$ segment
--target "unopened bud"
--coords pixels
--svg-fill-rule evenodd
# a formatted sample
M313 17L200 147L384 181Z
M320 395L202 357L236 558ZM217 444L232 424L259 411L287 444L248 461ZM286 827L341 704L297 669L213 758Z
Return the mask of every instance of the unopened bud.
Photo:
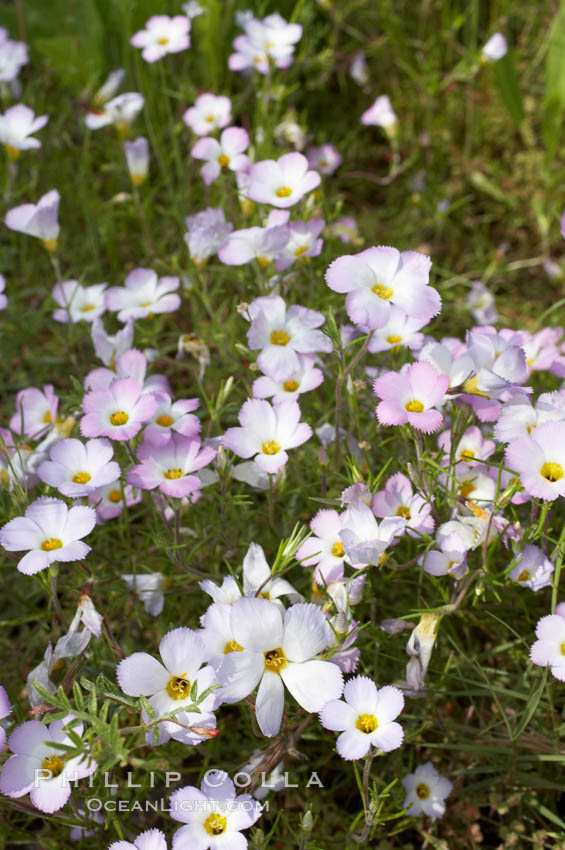
M301 831L304 833L309 833L312 831L314 823L312 812L309 810L303 814L301 821Z

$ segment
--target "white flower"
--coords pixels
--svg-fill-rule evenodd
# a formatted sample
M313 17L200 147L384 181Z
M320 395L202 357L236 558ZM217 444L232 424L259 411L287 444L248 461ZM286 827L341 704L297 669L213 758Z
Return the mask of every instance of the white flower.
M60 307L51 313L54 320L61 323L75 323L81 321L93 322L101 317L106 310L105 301L105 291L107 287L107 283L94 284L90 286L84 287L75 280L67 280L55 285L52 292L52 297Z
M503 57L507 52L508 48L506 38L500 33L494 33L483 47L482 52L483 58L488 61L497 61Z
M291 602L303 601L303 597L296 591L288 581L273 575L266 559L263 548L258 544L252 542L243 560L243 583L244 595L248 596L257 594L260 598L276 601L280 597L286 594Z
M16 159L19 155L20 151L40 148L42 143L31 135L44 127L50 118L46 115L35 116L34 111L22 103L9 108L0 118L0 142L6 146L9 156Z
M122 135L127 135L131 124L144 106L144 97L138 92L126 92L107 102L102 109L89 111L85 117L85 124L89 129L94 130L113 124Z
M5 223L9 229L37 237L42 241L48 251L52 252L56 251L59 232L58 215L60 196L58 190L52 190L41 197L37 204L23 204L6 212Z
M517 556L518 560L511 572L509 578L524 587L528 587L534 591L537 591L551 584L551 577L554 571L554 567L552 563L540 548L534 545L527 545L521 553Z
M122 574L121 577L125 582L129 590L134 590L143 604L145 611L153 616L157 616L162 612L164 605L164 598L163 591L166 585L166 578L159 572L146 574Z
M444 801L451 792L453 787L452 783L446 778L440 775L430 761L418 767L415 772L404 777L402 783L407 793L403 804L405 808L409 806L408 815L424 814L432 818L437 818L443 815L446 807Z
M303 603L294 605L283 614L278 606L267 600L254 597L246 597L235 602L231 609L230 622L235 641L244 649L228 653L218 672L218 677L223 687L220 698L232 702L242 700L259 685L256 701L256 714L258 723L264 735L271 737L277 734L280 728L284 709L284 685L302 707L309 712L319 711L328 700L338 698L343 690L342 674L336 665L316 657L330 645L331 633L323 613L316 605Z
M379 126L391 133L394 131L398 120L388 95L380 95L374 102L371 107L362 114L360 121L363 125L370 125Z
M530 659L536 665L545 667L550 666L552 675L561 681L565 681L565 603L560 603L556 606L555 614L546 615L539 620L536 626L535 634L538 639L530 648Z
M149 145L146 137L138 137L134 141L124 141L124 151L127 165L131 180L134 186L139 186L147 177L149 165Z
M367 754L372 746L384 752L388 752L401 746L404 736L402 728L395 720L404 707L404 697L398 688L388 686L378 689L372 680L364 676L356 676L345 684L343 700L334 700L327 702L320 712L320 723L324 728L343 733L337 738L336 747L338 752L345 760L357 760Z

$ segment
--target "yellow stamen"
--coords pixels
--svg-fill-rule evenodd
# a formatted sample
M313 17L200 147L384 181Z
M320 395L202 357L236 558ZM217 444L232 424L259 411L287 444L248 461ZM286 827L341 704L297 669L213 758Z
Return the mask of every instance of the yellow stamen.
M169 43L169 38L164 36L159 39L158 40L158 44L163 46Z
M91 311L95 309L95 305L91 304L86 304L81 308L81 312L86 313Z
M114 503L116 503L122 500L122 495L121 491L116 489L117 490L112 490L108 495L108 500Z
M212 115L207 115L205 119L208 123L213 123L215 120L214 116Z
M43 759L42 764L42 771L50 771L50 776L45 778L51 779L60 775L65 767L63 761L58 755L52 755Z
M355 725L358 730L366 734L369 734L375 731L378 727L378 723L377 719L374 715L370 714L361 714L358 718Z
M394 289L390 287L383 284L377 284L371 287L371 291L383 300L389 300L394 294Z
M553 483L563 478L564 474L563 467L559 463L549 462L545 462L540 469L541 476L551 483Z
M270 341L272 345L286 346L291 338L289 334L283 329L273 331L270 336Z
M273 649L264 653L265 663L265 669L275 673L280 673L287 665L287 661L286 656L281 647Z
M429 786L424 783L419 783L416 788L416 793L419 798L423 800L428 799L430 795L430 791Z
M402 342L402 337L392 334L386 338L386 340L389 344L394 345Z
M473 460L475 456L474 452L470 450L463 450L460 455L460 459L464 461L468 461L468 462Z
M228 167L230 162L230 158L225 154L221 154L218 158L218 163L223 170L226 170Z
M215 836L223 834L227 827L227 819L222 814L212 813L207 818L203 825L206 830L211 836Z
M275 441L267 441L262 444L262 453L269 455L273 455L277 454L280 450L280 445Z
M284 382L283 387L284 390L288 392L294 392L298 389L299 385L299 383L292 379Z
M565 642L561 644L560 648L561 654L565 656Z
M173 468L167 470L164 474L165 478L169 480L173 480L181 478L183 475L183 470L178 468L174 469Z
M339 541L335 543L331 548L331 552L332 556L339 558L343 557L344 553L344 548L342 543Z
M398 508L395 515L406 519L407 520L411 520L411 512L409 507L401 505Z
M163 414L157 418L156 421L157 424L163 427L168 427L174 423L174 419L167 414Z
M261 256L257 256L256 258L258 263L262 269L266 268L269 264L271 261L269 258Z
M230 640L232 641L227 642L224 648L224 654L228 654L232 652L238 652L243 651L244 648L238 643L234 640Z
M284 198L288 197L292 194L292 190L289 186L284 186L277 189L275 194L280 198Z
M84 484L88 483L91 479L91 475L87 472L78 472L73 476L72 481L78 484Z
M63 544L61 540L56 538L47 538L41 545L41 549L44 551L52 551L63 547Z
M518 582L523 582L529 580L530 576L529 570L525 569L523 570L522 570L517 579Z
M129 415L123 411L117 411L110 416L110 423L114 426L118 426L125 425L129 419Z
M168 682L166 688L167 693L170 698L174 700L185 700L189 698L191 684L189 680L187 679L185 673L180 676L172 676Z
M42 421L45 423L52 423L52 416L50 411L47 411L44 416Z
M308 248L307 246L301 246L295 250L295 256L298 257L307 252Z
M424 411L424 405L420 401L416 400L412 400L406 403L405 408L408 412L415 413L420 413Z

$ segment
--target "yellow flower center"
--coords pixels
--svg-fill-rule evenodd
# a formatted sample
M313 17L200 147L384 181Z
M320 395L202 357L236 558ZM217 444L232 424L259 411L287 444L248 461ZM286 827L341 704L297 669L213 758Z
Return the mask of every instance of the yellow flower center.
M478 389L478 376L476 375L464 382L463 387L464 392L467 394L477 395L483 397L487 397L485 393Z
M415 413L420 413L424 411L424 405L420 401L416 400L412 400L406 403L405 408L408 412Z
M430 790L428 785L424 783L419 783L416 788L416 793L419 798L423 800L428 799L430 795Z
M562 655L565 656L565 642L561 644L560 649Z
M471 450L463 450L460 455L460 459L464 461L471 461L475 458L475 453Z
M211 813L203 824L207 832L212 836L220 835L225 832L227 825L227 819L223 815L215 813Z
M342 542L338 541L338 542L334 543L331 549L331 554L335 557L339 557L337 558L343 557L344 553L344 548Z
M291 188L287 186L283 186L276 190L276 195L280 198L284 198L288 197L292 194L292 190Z
M383 284L376 284L370 289L373 293L383 300L389 300L394 294L394 290L390 287Z
M149 307L152 305L152 301L148 300L143 302L138 306L145 308Z
M392 334L386 338L386 340L389 344L394 345L399 343L402 342L402 337Z
M126 424L129 420L129 416L126 412L122 411L117 411L110 416L110 423L114 426L121 426Z
M269 455L273 455L277 454L280 450L280 445L275 441L267 441L262 444L262 453Z
M50 253L55 253L57 246L57 237L53 237L49 239L41 239L41 240L45 247Z
M259 598L261 598L269 600L271 599L270 593L267 591L268 592L263 592L259 594Z
M45 778L51 779L60 775L65 767L63 761L58 755L52 755L43 759L42 764L42 771L50 771L50 776Z
M122 500L122 495L121 491L116 489L111 491L108 496L108 500L114 503L116 503Z
M95 305L91 304L86 304L81 308L81 312L87 313L95 309Z
M84 484L88 483L91 479L91 475L87 472L77 472L72 479L73 482L79 484Z
M163 46L169 43L169 38L164 36L160 38L159 38L157 43Z
M272 331L270 336L270 340L271 344L282 346L286 346L290 340L290 336L284 329Z
M294 252L296 257L298 257L305 253L308 249L308 247L306 246L300 246Z
M406 519L407 520L411 520L411 512L409 507L402 505L398 507L395 515Z
M174 469L168 469L164 474L165 478L169 480L173 480L181 478L183 475L183 470L178 468Z
M562 467L559 463L549 462L545 462L540 469L540 475L551 483L558 481L564 477L564 472Z
M168 682L166 688L167 694L171 699L179 701L188 699L190 692L191 682L187 679L185 673L180 676L172 676Z
M218 158L218 163L223 170L227 169L229 165L230 161L230 158L225 154L221 154Z
M52 551L63 547L63 544L61 540L56 538L47 538L41 545L41 549L44 551Z
M157 424L163 427L168 427L174 423L174 419L167 414L163 414L157 418L156 421Z
M52 416L50 411L47 411L44 416L42 421L45 423L52 423Z
M299 383L292 379L284 382L283 387L284 390L288 392L294 392L298 389L299 385Z
M214 120L214 116L210 114L211 115L207 115L205 119L208 123L213 123L215 119Z
M530 576L529 570L525 569L519 574L519 575L517 579L518 582L523 582L529 580Z
M271 261L269 258L261 256L257 256L256 258L258 263L262 269L266 268L269 264Z
M265 663L265 669L274 673L280 673L287 665L287 661L286 656L281 647L270 650L264 653Z
M467 499L475 489L474 482L470 481L462 485L459 489L460 494L463 498Z
M228 654L232 652L238 652L243 651L244 648L234 640L230 640L232 641L227 642L224 648L224 654Z
M356 728L360 731L366 734L369 734L375 731L378 727L378 723L377 719L374 715L370 714L361 714L357 719L356 724Z

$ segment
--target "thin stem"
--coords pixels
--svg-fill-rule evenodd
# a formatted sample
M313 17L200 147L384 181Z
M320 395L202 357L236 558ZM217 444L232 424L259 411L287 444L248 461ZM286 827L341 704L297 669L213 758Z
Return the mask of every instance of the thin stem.
M365 354L375 331L371 330L357 353L336 381L336 404L335 427L335 463L337 468L339 466L341 445L340 444L341 416L342 394L342 386L344 380L361 360Z

